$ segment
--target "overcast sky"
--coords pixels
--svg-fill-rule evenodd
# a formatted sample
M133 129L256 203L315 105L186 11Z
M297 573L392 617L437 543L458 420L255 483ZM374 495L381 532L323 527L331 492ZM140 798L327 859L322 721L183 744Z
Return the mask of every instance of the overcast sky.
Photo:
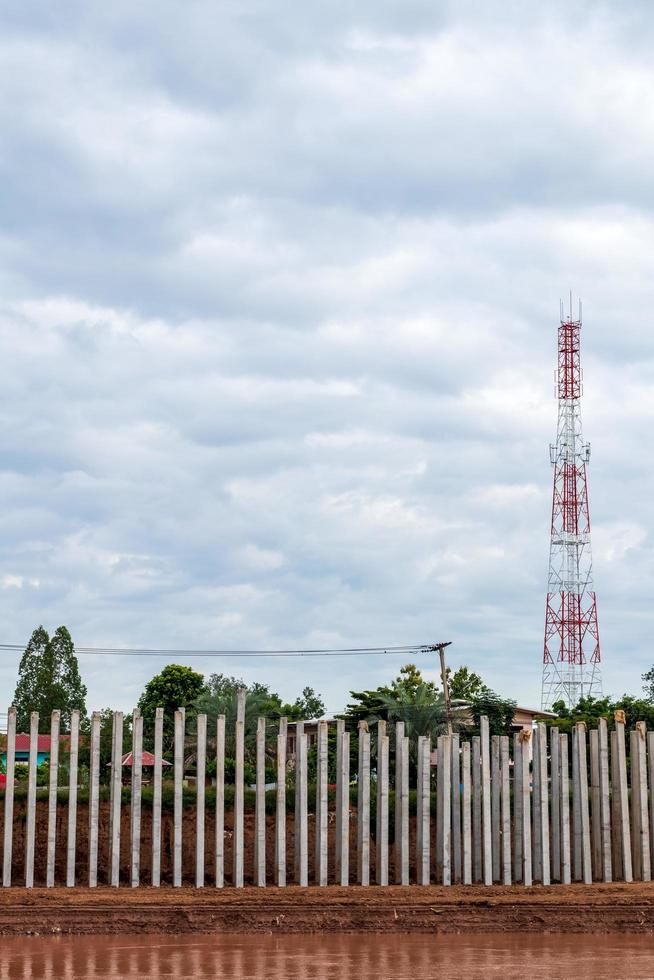
M301 3L258 1L8 3L3 5L1 30L0 261L1 311L0 642L25 643L35 625L68 625L78 645L250 648L385 645L451 640L450 661L478 670L496 690L536 706L540 694L551 484L548 444L555 436L554 368L559 301L571 289L583 297L584 427L593 449L589 480L605 691L639 693L641 673L653 664L653 426L654 74L650 4L463 2L420 0ZM323 693L328 710L342 709L348 691L395 677L404 657L380 659L196 662L197 667L267 681L288 698L308 683ZM130 707L163 660L82 659L90 707ZM18 657L0 653L0 701L12 698Z

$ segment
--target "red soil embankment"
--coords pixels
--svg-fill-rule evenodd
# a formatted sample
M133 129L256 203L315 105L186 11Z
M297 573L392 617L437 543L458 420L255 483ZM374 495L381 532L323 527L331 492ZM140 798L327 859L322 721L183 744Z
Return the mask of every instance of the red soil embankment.
M635 884L554 886L549 888L461 887L318 888L214 889L128 889L0 889L0 934L13 935L65 933L80 934L189 933L333 933L337 932L404 933L487 933L510 932L554 933L651 933L654 929L654 885Z

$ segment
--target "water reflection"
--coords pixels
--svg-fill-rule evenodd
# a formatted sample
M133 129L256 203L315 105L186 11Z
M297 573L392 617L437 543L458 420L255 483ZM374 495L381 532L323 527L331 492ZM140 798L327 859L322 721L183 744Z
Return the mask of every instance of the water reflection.
M245 980L323 980L355 977L359 980L429 980L436 977L476 980L517 975L553 980L574 975L576 980L611 980L623 975L635 980L654 977L654 955L650 938L643 936L540 936L532 935L436 936L399 935L387 936L367 935L319 936L210 936L35 937L0 940L0 980L116 980L126 978L193 980L206 977Z

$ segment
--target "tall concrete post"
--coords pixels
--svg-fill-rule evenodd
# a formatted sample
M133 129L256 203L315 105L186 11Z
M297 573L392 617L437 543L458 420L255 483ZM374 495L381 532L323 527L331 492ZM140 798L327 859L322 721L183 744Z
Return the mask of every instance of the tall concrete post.
M215 887L220 888L224 887L224 828L225 806L225 714L217 716L216 731L216 788L215 811L215 839L214 843L215 857Z
M377 833L376 840L376 881L379 886L388 886L388 829L389 785L389 738L385 733L386 727L385 722L381 721L378 724L378 746L377 769L376 800L377 811L376 816Z
M591 851L591 856L593 879L599 881L602 877L601 832L600 796L599 734L597 729L590 729L589 734L590 772L590 785L589 789L590 807Z
M68 787L69 793L68 804L67 841L66 879L66 887L74 887L76 882L75 870L76 858L77 803L78 777L79 742L80 714L79 709L73 709L71 713L70 726L69 761L69 772Z
M89 887L97 887L98 853L99 796L99 778L101 723L101 712L93 712L91 719L90 754L89 797L89 858L88 879Z
M163 730L164 710L161 706L155 709L154 732L154 747L152 822L152 845L151 882L153 887L159 887L161 874L161 827L162 793L163 739Z
M604 882L612 882L611 826L610 793L610 782L608 726L606 718L599 718L598 723L599 786L600 833L601 877Z
M561 831L560 835L561 857L561 883L570 885L572 876L571 871L570 809L569 766L568 737L566 733L559 736L560 741L559 762Z
M394 860L394 877L396 884L402 884L402 796L401 792L402 782L402 742L405 732L404 722L398 720L395 725L395 775L394 788L395 792L394 803L394 844L393 848Z
M581 831L582 875L585 884L592 883L591 843L590 832L587 758L586 735L586 725L582 722L575 724L576 734L576 747L578 755L577 768L577 775L579 799L579 808Z
M638 846L640 861L640 877L642 881L647 882L651 881L651 864L648 797L646 749L647 743L646 722L638 721L635 729L637 746L636 759L632 753L632 787L635 782L637 787L636 802L638 809L637 820L639 841ZM636 764L634 769L634 760Z
M254 884L259 887L265 887L266 883L266 823L265 800L265 750L266 728L265 718L260 717L257 722L256 743L256 771L255 794L255 829L254 852Z
M617 733L615 730L610 732L611 801L612 865L613 876L616 881L623 877L622 859L621 828L620 782L618 766Z
M443 884L443 840L444 806L445 787L444 782L444 735L439 735L436 740L436 817L435 850L435 879L438 884Z
M59 755L60 711L55 709L51 715L50 742L50 759L48 797L47 853L46 874L46 887L54 887L55 881L56 842L57 834L57 802Z
M294 878L297 883L301 879L300 856L300 835L298 831L300 823L300 794L298 791L298 764L300 740L304 734L304 721L297 721L295 724L295 782L294 805Z
M140 855L141 833L142 764L143 742L143 719L138 708L133 710L132 727L132 770L131 793L130 828L131 862L131 887L138 887L140 883Z
M532 853L531 830L530 785L529 758L529 746L530 732L522 732L522 763L521 767L522 785L521 799L522 807L521 819L522 841L522 871L521 880L525 887L530 887L533 881L532 876Z
M560 740L558 727L551 727L550 732L550 747L551 769L550 789L551 799L551 825L550 844L551 876L554 881L561 881L560 825L561 823L560 802Z
M443 793L442 828L442 853L441 857L442 877L442 882L445 887L451 885L451 768L452 741L451 736L443 736L443 751L442 755L443 769L442 781Z
M196 859L195 880L196 888L204 888L205 880L205 796L206 774L207 720L206 714L198 714L196 724L197 751L196 758Z
M500 736L500 768L501 790L500 812L501 826L501 867L502 883L506 886L511 885L511 822L510 801L511 797L510 782L510 769L509 736Z
M404 886L409 885L409 738L404 735L400 744L401 772L401 778L399 787L400 803L399 845L398 850L400 862L400 884ZM396 826L396 834L398 829Z
M307 736L303 733L296 741L296 775L297 821L295 827L295 832L298 847L297 882L302 887L308 887L308 797L307 774Z
M280 729L277 738L276 773L276 820L275 843L275 879L278 887L286 887L286 765L287 731L286 718L281 718L280 723Z
M500 761L500 735L492 735L491 740L491 819L492 841L492 869L493 881L499 882L501 874L501 825L500 808L501 786Z
M315 862L315 883L320 886L326 886L328 882L328 741L328 726L326 721L319 721L317 736L317 770L316 793L316 839Z
M516 884L522 882L523 866L522 846L523 842L522 825L523 806L522 801L522 741L520 733L514 733L513 738L513 800L514 810L513 831L514 835L513 854L513 877Z
M464 885L471 885L473 880L472 865L472 828L471 805L471 769L470 742L464 741L461 746L462 804L462 879Z
M349 793L350 759L350 732L343 731L341 736L340 771L341 782L340 807L341 828L340 837L339 874L338 880L341 886L347 886L349 882Z
M482 789L481 766L481 741L479 736L472 736L472 830L473 844L472 867L474 883L480 883L483 878L482 816Z
M619 823L619 836L621 851L621 861L624 882L633 882L629 809L629 797L627 775L624 715L620 712L616 712L615 726L616 746L617 774L618 779L617 786L614 785L614 793L617 789L619 805L618 819Z
M38 738L39 716L38 712L32 712L30 720L30 733L28 775L27 819L26 836L25 879L27 888L32 888L34 884L35 830L36 800L36 788L38 753Z
M365 721L360 721L358 727L359 746L358 767L357 814L357 878L359 885L368 886L370 882L370 757L371 747L368 726Z
M345 731L345 723L344 719L337 719L336 724L336 778L334 856L335 882L340 880L340 865L342 845L343 825L342 826L343 804L342 799L343 795L342 774L342 737Z
M417 792L416 839L416 878L419 885L428 885L430 881L430 757L431 745L429 736L418 736Z
M647 746L648 774L651 797L650 806L650 851L654 850L654 732L648 732L647 737ZM654 858L651 853L651 861L654 862Z
M6 751L6 781L4 805L4 821L3 836L4 840L3 853L3 866L2 883L3 887L10 887L12 875L14 799L15 771L16 716L16 709L13 705L8 708Z
M245 727L245 704L246 692L243 688L238 690L235 750L235 778L233 851L234 865L234 887L243 887L244 881L244 749Z
M461 881L462 865L461 818L461 783L460 760L460 737L457 733L452 738L452 874L453 882L458 885Z
M550 860L550 847L549 794L547 756L547 730L544 722L537 725L536 744L539 756L540 792L540 800L539 811L541 824L539 836L540 844L540 854L541 880L544 885L549 885L551 881Z
M123 712L114 712L111 782L112 787L111 808L111 815L110 882L112 887L118 887L120 882L120 851L121 829L122 780Z
M542 797L541 790L541 758L538 728L533 732L532 753L532 790L531 794L532 814L532 870L533 880L542 881L542 829L541 806Z
M483 847L483 877L485 885L493 885L492 840L491 801L490 754L489 722L487 717L483 716L480 719L481 753L482 779L482 825Z
M173 825L173 887L182 887L183 834L183 791L184 769L185 719L185 714L182 709L177 709L174 714L174 802Z

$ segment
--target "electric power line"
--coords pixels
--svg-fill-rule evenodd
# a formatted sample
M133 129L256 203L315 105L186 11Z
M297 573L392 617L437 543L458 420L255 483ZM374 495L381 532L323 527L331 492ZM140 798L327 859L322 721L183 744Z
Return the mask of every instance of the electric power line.
M355 648L253 650L219 650L132 648L75 646L76 655L107 656L199 657L216 658L221 657L238 658L277 657L377 656L412 653L430 653L434 648L433 644L408 645L379 647ZM20 644L0 644L0 651L5 653L24 651L24 646Z

